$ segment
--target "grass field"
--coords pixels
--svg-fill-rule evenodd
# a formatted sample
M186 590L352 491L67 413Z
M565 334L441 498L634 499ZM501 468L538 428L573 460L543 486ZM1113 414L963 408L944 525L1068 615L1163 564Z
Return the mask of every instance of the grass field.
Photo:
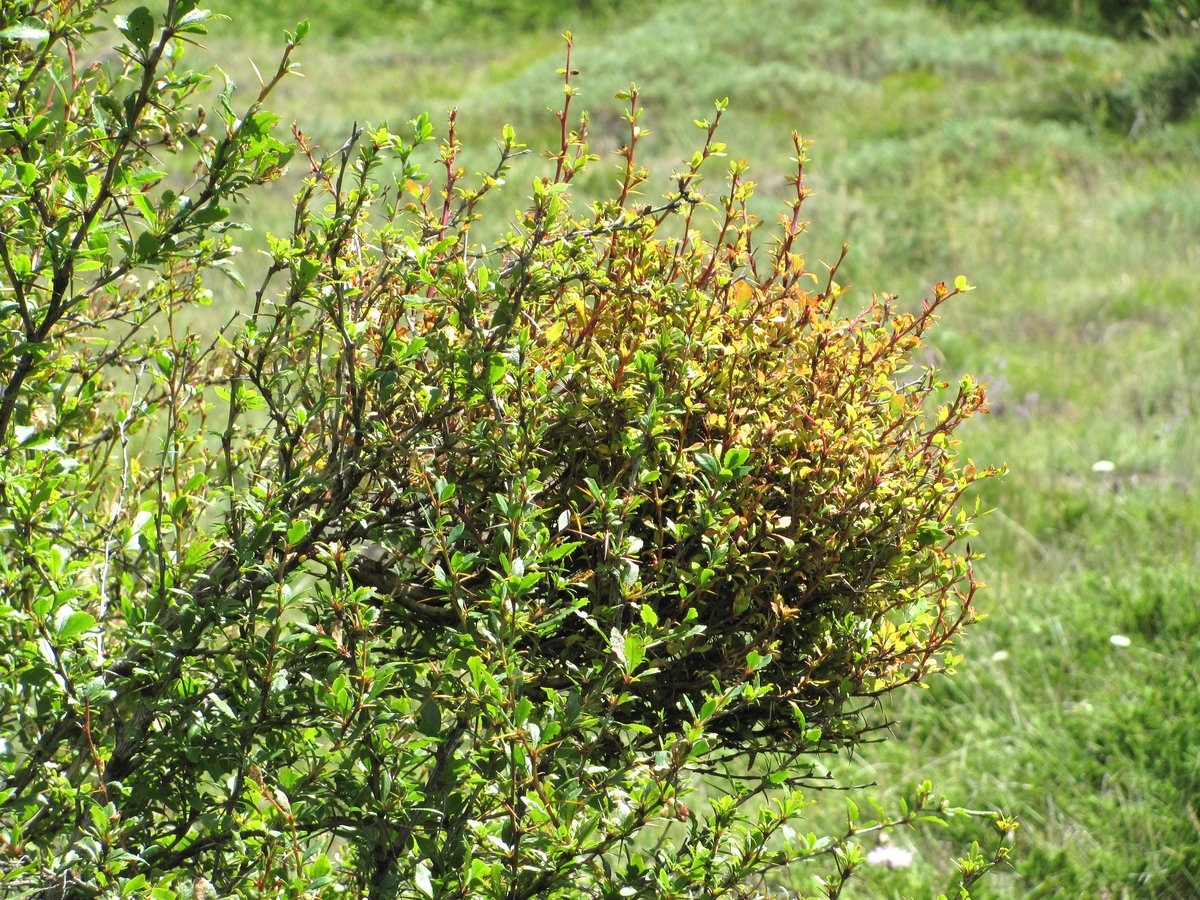
M838 766L839 777L905 788L927 776L957 804L1015 812L1023 822L1015 868L986 882L983 897L1200 897L1200 142L1200 115L1171 107L1164 93L1195 35L1121 41L1030 18L975 21L911 1L697 0L568 8L554 4L401 3L224 0L232 19L209 44L243 81L251 55L266 69L282 28L308 15L315 33L300 57L308 78L287 82L279 107L333 149L354 121L403 120L457 105L472 165L484 166L491 137L508 121L535 147L553 133L563 27L575 30L583 102L591 111L595 148L614 150L622 124L612 92L634 80L644 89L650 158L665 190L671 163L689 155L714 98L731 97L725 137L732 154L753 161L764 215L783 191L793 126L813 140L810 259L834 257L843 238L853 248L842 278L863 293L887 290L914 301L935 281L966 273L979 288L947 312L932 354L951 374L969 371L990 381L994 412L967 432L965 452L980 463L1007 463L1012 473L987 487L982 535L989 588L959 676L892 700L893 736ZM927 896L948 882L947 859L971 836L959 831L897 834L894 841L916 852L911 869L866 871L854 896ZM287 215L287 191L278 190L262 222ZM834 815L843 802L833 793L823 798L824 815ZM606 190L596 174L580 190Z

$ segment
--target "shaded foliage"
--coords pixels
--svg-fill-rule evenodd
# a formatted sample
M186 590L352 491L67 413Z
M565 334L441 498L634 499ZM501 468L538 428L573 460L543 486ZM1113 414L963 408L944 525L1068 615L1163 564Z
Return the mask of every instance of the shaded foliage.
M1200 5L1194 0L1064 0L957 0L933 0L935 5L952 8L975 15L998 16L1023 11L1080 27L1120 36L1140 35L1168 30L1195 28L1200 19Z

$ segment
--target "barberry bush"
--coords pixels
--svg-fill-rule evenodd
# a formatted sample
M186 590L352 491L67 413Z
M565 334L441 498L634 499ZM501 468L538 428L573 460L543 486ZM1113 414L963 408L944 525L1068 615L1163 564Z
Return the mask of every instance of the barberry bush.
M740 161L708 192L703 174L726 156L716 136L723 103L700 126L699 148L653 202L636 151L644 132L636 87L622 94L629 128L613 196L583 208L571 181L591 164L585 117L575 120L569 51L559 144L540 165L526 210L504 227L488 202L526 150L505 128L494 170L470 177L462 170L453 114L442 139L424 115L399 130L360 128L328 155L263 107L308 28L289 33L280 66L247 102L217 75L181 65L182 53L217 18L190 0L115 16L110 53L93 45L107 0L36 0L5 5L0 41L0 625L0 883L11 896L768 897L777 869L812 865L814 889L834 897L862 860L862 835L958 814L924 784L896 813L852 814L837 834L793 833L824 782L819 758L877 734L881 696L956 666L955 638L973 618L970 485L994 473L957 459L955 430L984 407L983 389L968 377L952 387L913 360L941 305L969 286L938 284L923 303L845 298L833 265L817 273L801 258L806 144L797 135L793 195L777 228L764 230L746 207L754 187ZM266 270L244 287L232 269L235 206L290 165L300 171L291 233L269 236ZM1012 821L992 814L999 836L958 860L957 892L1007 857ZM204 334L195 311L227 276L228 323Z

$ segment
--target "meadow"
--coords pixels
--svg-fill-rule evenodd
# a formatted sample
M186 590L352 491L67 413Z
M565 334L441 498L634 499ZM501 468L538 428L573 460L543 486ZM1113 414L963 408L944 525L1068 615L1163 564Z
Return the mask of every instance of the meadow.
M299 56L306 78L288 80L275 107L333 150L356 121L401 124L424 110L436 121L455 105L469 166L482 169L504 122L535 148L554 138L565 27L574 31L581 105L590 109L594 150L610 158L624 135L615 91L635 80L642 90L652 184L668 189L670 168L699 145L694 119L709 116L715 98L731 98L723 133L732 157L750 159L763 217L773 217L784 191L792 127L812 140L809 260L835 259L843 240L851 246L840 280L861 296L887 290L913 305L936 283L965 273L979 290L956 300L936 332L930 359L952 377L968 371L990 382L991 415L967 428L963 452L979 464L1006 463L1010 473L982 491L986 589L960 672L888 702L888 738L830 766L841 783L878 782L877 797L929 778L957 805L1016 813L1022 822L1014 868L988 879L983 897L1200 897L1200 351L1200 116L1187 79L1200 80L1193 30L1120 38L1022 14L987 17L901 0L677 0L673 2L558 5L460 0L448 3L225 0L230 18L206 43L243 85L254 79L247 57L268 70L285 28L308 16L314 32ZM865 897L928 896L949 881L949 858L973 837L965 828L895 834L893 842L915 852L908 869L866 868L850 894ZM290 211L287 184L275 188L259 225L280 228ZM600 194L617 175L596 166L576 192ZM830 791L814 816L839 817L845 801ZM527 181L518 171L502 201L516 209ZM812 888L801 872L776 888Z

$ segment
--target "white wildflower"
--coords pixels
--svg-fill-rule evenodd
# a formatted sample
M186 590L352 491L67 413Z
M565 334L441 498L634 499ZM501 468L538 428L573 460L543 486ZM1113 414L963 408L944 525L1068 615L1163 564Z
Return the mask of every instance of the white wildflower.
M890 869L905 868L911 865L913 858L913 853L908 850L885 842L869 852L866 859L869 865L885 866Z

